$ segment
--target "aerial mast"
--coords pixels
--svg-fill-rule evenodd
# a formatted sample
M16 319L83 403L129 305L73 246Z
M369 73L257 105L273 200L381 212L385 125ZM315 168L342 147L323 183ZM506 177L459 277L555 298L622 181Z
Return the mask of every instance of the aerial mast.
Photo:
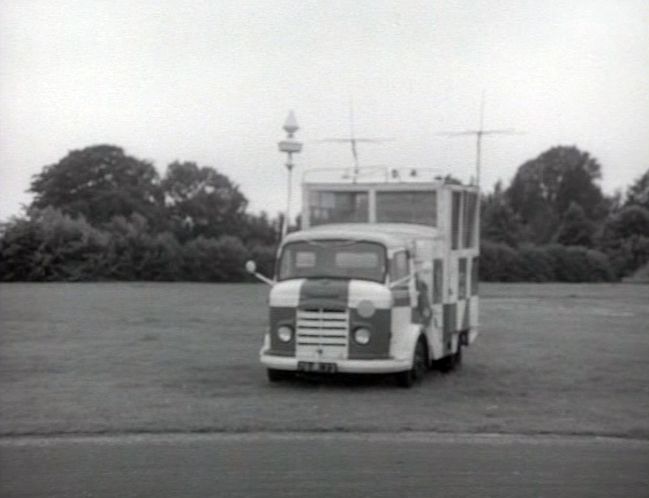
M480 187L481 169L481 154L482 138L487 135L511 135L520 133L513 129L494 129L484 130L484 110L485 102L484 93L483 91L480 107L480 125L477 130L453 131L437 133L440 135L449 137L468 136L476 136L476 184Z
M329 138L321 140L321 142L340 143L347 143L351 145L351 150L353 158L352 180L354 184L360 174L360 166L357 145L359 143L379 143L393 140L388 138L356 138L355 134L354 111L353 101L350 99L350 133L349 137L339 138Z

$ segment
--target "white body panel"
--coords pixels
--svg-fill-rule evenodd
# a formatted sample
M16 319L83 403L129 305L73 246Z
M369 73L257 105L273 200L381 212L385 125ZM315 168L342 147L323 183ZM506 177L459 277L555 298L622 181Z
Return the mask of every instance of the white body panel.
M380 286L373 282L369 282L358 280L351 280L349 288L349 293L347 306L350 308L357 308L361 301L371 301L376 309L390 309L392 305L392 297L389 289L383 286Z
M278 307L297 308L299 303L300 289L305 279L295 279L279 283L273 286L271 289L269 297L269 305L272 307Z
M336 362L338 371L342 373L363 373L370 374L393 373L409 370L412 366L412 359L403 360L393 359L385 360L345 360ZM281 370L295 371L298 367L298 359L267 355L262 354L260 358L265 367Z

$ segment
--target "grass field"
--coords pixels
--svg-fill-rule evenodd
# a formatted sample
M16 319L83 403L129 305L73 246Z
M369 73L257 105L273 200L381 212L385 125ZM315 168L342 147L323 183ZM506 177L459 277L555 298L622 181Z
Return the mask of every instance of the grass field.
M270 385L257 356L266 323L266 285L136 284L0 284L0 435L153 431L417 431L594 434L649 438L649 285L481 285L481 336L466 352L462 370L448 375L431 372L422 384L410 390L397 389L389 379L323 382L303 381Z

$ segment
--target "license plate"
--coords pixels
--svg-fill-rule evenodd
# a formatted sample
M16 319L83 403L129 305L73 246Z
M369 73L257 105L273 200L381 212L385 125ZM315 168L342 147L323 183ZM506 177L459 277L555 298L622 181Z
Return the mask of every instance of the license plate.
M298 371L304 372L321 373L337 373L337 365L334 363L310 362L307 362L300 361L298 364Z

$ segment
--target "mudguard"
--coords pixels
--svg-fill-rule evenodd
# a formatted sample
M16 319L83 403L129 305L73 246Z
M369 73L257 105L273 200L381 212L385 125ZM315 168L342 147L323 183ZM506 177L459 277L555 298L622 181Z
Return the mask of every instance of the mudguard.
M404 331L392 334L391 350L395 359L407 361L409 366L411 367L416 344L419 338L422 334L421 324L409 324Z

